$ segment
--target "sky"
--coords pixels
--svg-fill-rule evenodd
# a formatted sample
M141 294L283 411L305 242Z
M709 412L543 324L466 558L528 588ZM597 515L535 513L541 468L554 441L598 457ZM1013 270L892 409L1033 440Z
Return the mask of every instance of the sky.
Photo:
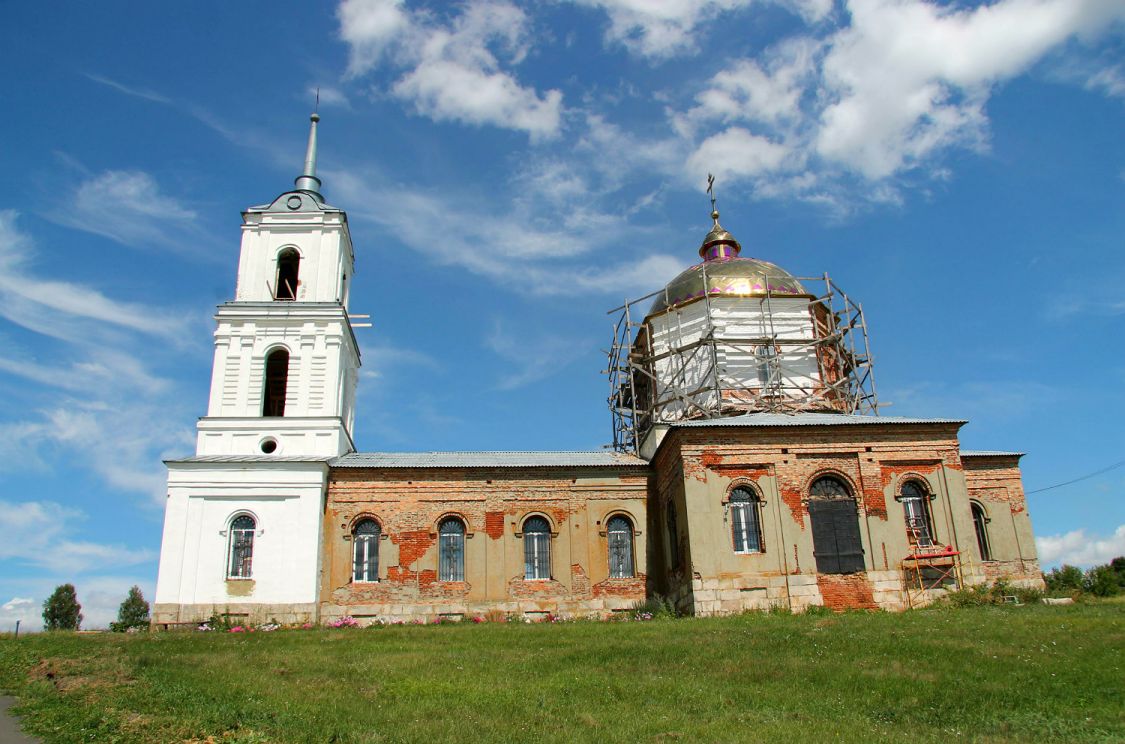
M1125 551L1125 50L1125 4L1119 0L998 0L988 3L905 0L480 0L348 0L338 3L95 3L6 3L0 33L4 114L0 127L0 500L0 630L39 625L42 602L59 582L75 583L89 627L105 626L133 583L152 598L165 499L163 458L188 455L209 393L214 306L233 297L242 208L271 201L300 173L310 111L319 87L320 171L326 200L347 211L357 256L350 311L372 314L373 328L358 330L363 362L355 434L359 450L597 449L611 441L604 353L611 335L610 308L659 288L691 263L710 224L705 176L713 172L722 222L749 255L775 262L799 277L827 274L865 307L884 415L965 418L962 447L1022 451L1024 481L1042 562L1093 565Z

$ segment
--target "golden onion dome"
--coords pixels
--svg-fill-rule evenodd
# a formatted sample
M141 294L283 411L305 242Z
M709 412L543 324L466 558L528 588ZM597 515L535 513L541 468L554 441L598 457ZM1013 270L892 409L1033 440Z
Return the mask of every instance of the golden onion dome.
M713 227L705 237L699 250L703 262L687 269L669 283L657 296L649 312L650 316L696 301L705 297L765 297L810 296L796 278L774 264L759 259L738 257L742 247L731 233L719 225L719 213L712 210Z
M733 256L713 258L689 268L675 278L657 295L649 312L650 316L702 299L705 295L711 297L764 297L768 294L772 298L783 297L810 296L798 280L783 269L769 262L759 259Z

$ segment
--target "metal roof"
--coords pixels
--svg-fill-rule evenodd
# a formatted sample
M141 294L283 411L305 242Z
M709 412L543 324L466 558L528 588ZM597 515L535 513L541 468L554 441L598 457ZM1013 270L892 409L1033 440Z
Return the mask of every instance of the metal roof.
M571 467L601 467L648 466L647 462L634 456L607 450L591 451L466 451L444 452L360 452L347 454L329 461L332 467L345 468L476 468Z
M960 453L961 457L983 457L1010 456L1021 457L1027 454L1022 452L1000 451L968 451L962 450Z
M967 420L938 418L917 418L823 413L796 413L792 414L774 413L750 413L737 416L711 419L702 419L672 423L673 428L715 427L767 427L882 425L940 424L966 424Z
M163 460L166 464L173 463L258 463L283 462L327 462L332 458L326 457L297 456L256 455L207 455Z

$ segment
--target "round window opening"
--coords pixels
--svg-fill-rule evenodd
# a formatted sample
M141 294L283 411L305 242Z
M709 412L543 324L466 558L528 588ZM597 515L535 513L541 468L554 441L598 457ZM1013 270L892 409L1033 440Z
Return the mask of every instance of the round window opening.
M277 450L278 444L276 440L272 438L267 438L261 442L260 447L261 451L266 454L272 454Z

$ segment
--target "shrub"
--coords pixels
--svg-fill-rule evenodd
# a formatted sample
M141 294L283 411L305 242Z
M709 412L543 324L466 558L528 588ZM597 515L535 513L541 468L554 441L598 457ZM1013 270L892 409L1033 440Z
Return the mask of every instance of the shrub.
M664 619L676 617L678 613L670 600L659 595L654 595L642 601L635 602L629 612L634 619Z
M112 632L126 632L132 630L146 629L150 623L149 613L150 609L149 603L145 600L139 587L135 585L129 591L127 596L120 606L117 621L109 623Z
M941 602L943 606L962 607L1004 604L1008 602L1007 597L1015 597L1018 603L1025 604L1037 603L1045 594L1039 589L1012 586L1007 581L1001 580L991 585L979 585L948 592Z
M64 584L57 587L52 594L44 603L43 615L44 629L49 631L58 630L78 630L82 619L81 606L77 600L75 587L71 584Z
M1117 595L1121 590L1117 575L1110 564L1093 567L1085 574L1083 585L1084 590L1098 597L1107 597Z

